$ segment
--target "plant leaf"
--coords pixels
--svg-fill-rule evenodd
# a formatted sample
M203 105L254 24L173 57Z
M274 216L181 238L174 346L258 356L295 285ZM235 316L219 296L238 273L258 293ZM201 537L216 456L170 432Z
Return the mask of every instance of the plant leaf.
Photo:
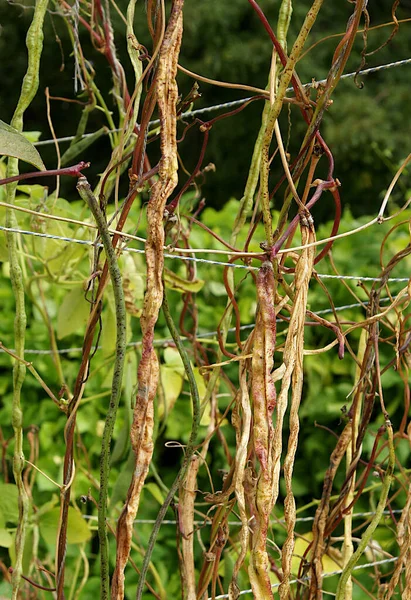
M10 548L13 542L13 539L9 532L4 528L0 528L0 547Z
M198 367L193 367L193 372L194 376L197 386L200 399L201 403L206 394L207 389L204 381L204 377L202 376ZM201 419L201 426L208 426L210 422L210 417L209 410L206 410L203 415Z
M0 120L0 155L4 155L13 157L31 164L40 170L47 170L42 160L40 155L34 146L27 140L25 136L6 123Z
M145 490L151 493L152 496L157 500L160 505L162 505L164 501L164 498L162 493L159 487L156 483L152 482L150 482L145 485Z
M19 515L18 510L18 493L17 486L13 484L0 483L0 511L4 519L5 523L9 522L13 523L17 523Z
M174 407L175 403L181 392L183 385L184 379L183 375L176 368L165 365L160 365L160 371L161 381L164 392L164 400L166 407L159 405L158 410L158 417L163 418L165 411L167 415Z
M59 339L61 339L76 332L87 323L90 307L84 296L84 291L81 285L72 289L65 297L58 311L57 324L57 335Z
M186 372L184 370L184 366L180 355L177 349L172 347L168 347L164 349L163 355L165 363L168 367L172 367L175 371L182 375Z
M185 279L173 273L170 269L164 268L164 280L167 288L177 291L181 293L186 293L188 292L195 293L199 292L202 288L204 284L203 280L198 279L191 281Z
M91 536L91 532L86 522L80 513L72 507L69 507L68 512L68 518L67 541L70 544L77 544L87 541ZM39 522L40 532L42 536L50 545L54 545L56 542L56 538L60 516L60 508L54 508L40 517Z
M29 575L31 561L33 560L33 530L30 526L26 533L26 539L24 547L22 566L23 570L23 574ZM15 544L16 532L13 532L12 536L12 543L8 550L9 555L12 565L14 566L16 562L16 553Z

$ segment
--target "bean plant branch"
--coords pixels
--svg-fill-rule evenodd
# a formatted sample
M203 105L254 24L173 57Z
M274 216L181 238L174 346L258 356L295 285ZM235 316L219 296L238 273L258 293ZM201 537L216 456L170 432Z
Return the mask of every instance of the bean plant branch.
M70 167L66 167L58 169L49 170L41 171L19 174L9 177L0 180L0 185L10 184L11 183L39 177L66 176L76 177L78 178L81 174L82 170L89 167L91 163L87 163L82 161L77 164Z
M21 393L26 371L26 365L20 360L15 360L13 371L12 423L15 437L13 463L13 474L17 486L19 498L19 517L15 540L16 559L12 575L12 600L17 600L22 574L22 566L29 510L29 499L22 475L24 467L23 434L23 413L21 405ZM23 132L23 125L24 113L31 103L38 90L40 61L43 45L43 24L49 0L37 0L31 24L27 33L26 42L28 54L28 65L23 81L18 103L10 124L19 132ZM25 299L23 276L20 264L18 245L16 233L8 232L7 237L10 268L10 277L16 304L14 328L16 356L24 360L26 320ZM7 168L7 178L18 176L18 159L9 158ZM8 204L15 205L16 183L9 183L6 188ZM6 228L16 228L17 223L14 211L11 207L6 212Z
M116 313L116 347L110 401L106 416L101 449L100 466L100 481L98 515L98 526L100 545L101 583L101 599L109 599L109 560L107 530L106 520L107 516L107 505L110 465L110 446L120 399L126 351L126 314L124 294L121 274L116 253L113 247L107 223L88 182L85 177L80 177L77 185L77 189L82 199L86 201L95 219L107 258L108 267L113 288Z

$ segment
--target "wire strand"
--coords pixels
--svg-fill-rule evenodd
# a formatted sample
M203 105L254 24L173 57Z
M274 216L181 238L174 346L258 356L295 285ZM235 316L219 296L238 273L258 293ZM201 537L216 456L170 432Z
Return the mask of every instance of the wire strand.
M11 228L0 225L0 231L10 232L47 239L88 246L89 247L102 247L101 243L63 236L38 232L16 228ZM164 257L170 259L176 259L184 261L201 263L236 269L251 270L258 271L259 267L245 265L227 262L182 255L175 253L165 252ZM328 279L377 282L382 278L357 275L340 275L324 274L318 273L317 276L323 279ZM132 253L144 254L146 250L135 248L126 247L121 251ZM389 282L408 282L409 278L390 278ZM213 249L207 250L211 254L215 253ZM190 251L196 252L195 247ZM226 254L231 254L228 250ZM180 249L176 248L177 253Z
M232 101L214 105L182 113L179 118L181 119L199 116L222 109L234 108L253 98L252 96ZM359 75L365 76L385 70L407 65L411 63L411 58L401 60L373 67L358 72L353 72L342 75L341 80L352 78ZM58 138L56 140L50 139L37 141L33 145L39 146L72 141L75 135ZM304 84L303 87L308 88L314 85L326 83L327 79L323 79L318 82L314 81ZM149 126L156 126L161 122L158 120L154 120L149 123ZM122 131L120 129L107 130L106 134ZM92 136L95 132L83 134L83 138ZM287 89L288 92L293 91L293 87Z
M333 309L329 308L316 311L316 315L324 315L360 307L367 307L370 303L367 301L338 306ZM40 355L51 355L55 352L51 350L44 350L30 349L25 349L25 354ZM81 347L76 347L72 348L68 348L58 349L56 352L61 355L82 352L83 348ZM219 333L215 330L202 333L200 332L197 333L197 338L198 340L216 337ZM154 346L163 346L174 343L171 338L160 338L153 341ZM252 329L255 327L255 323L244 325L239 327L240 332ZM142 340L127 343L128 348L141 346ZM397 296L381 298L379 303L384 303L390 301L395 300ZM227 329L228 333L234 333L237 329L234 327ZM103 346L98 346L92 350L94 351L101 350ZM185 335L180 337L184 341L189 340ZM5 350L0 348L0 353L5 353ZM277 323L281 323L281 319L277 319ZM11 349L12 353L15 350Z
M376 514L374 510L368 512L352 513L352 518L368 517ZM156 519L136 519L132 522L135 524L146 524L150 525L156 523ZM199 520L193 521L193 525L199 526L207 524L211 524L212 520L210 517L206 520ZM402 513L402 509L394 509L392 510L387 510L383 511L383 515L388 516L392 514L398 514ZM296 522L310 522L314 521L315 517L300 517L296 518ZM162 525L176 525L180 523L175 520L163 520ZM82 515L86 520L97 521L98 517L95 515ZM226 523L230 526L242 526L242 521L229 521ZM279 523L286 523L284 518L269 521L271 526ZM116 521L118 519L112 519Z

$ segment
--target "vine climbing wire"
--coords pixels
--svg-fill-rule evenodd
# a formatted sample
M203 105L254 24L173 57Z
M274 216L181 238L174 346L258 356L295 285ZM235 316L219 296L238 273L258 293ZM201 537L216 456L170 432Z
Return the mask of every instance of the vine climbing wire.
M400 163L374 216L349 227L343 217L338 168L323 125L341 80L411 65L409 58L344 74L358 34L363 33L363 63L371 21L366 0L351 3L351 14L333 50L326 79L303 84L298 74L310 32L318 23L325 2L313 0L290 44L293 0L281 0L275 29L257 0L246 3L271 53L266 89L208 79L179 66L186 7L183 0L146 0L146 48L135 36L137 1L129 0L125 15L114 1L61 1L56 9L68 27L73 51L80 118L75 136L55 138L49 101L48 116L53 139L34 142L36 147L71 142L55 169L19 174L15 157L0 181L8 193L0 202L8 217L0 228L6 237L11 286L16 302L15 335L0 342L0 360L15 360L12 403L13 473L19 496L19 522L16 528L12 588L16 600L22 585L55 592L57 600L96 596L104 600L121 600L133 593L140 600L147 592L158 598L181 596L182 600L235 600L250 593L260 600L320 600L325 592L351 600L356 586L365 586L362 572L372 567L375 583L389 600L400 587L408 599L411 589L410 550L411 475L399 458L409 454L411 303L408 199L396 213L387 209L393 191L403 183L411 154ZM224 119L241 119L261 99L262 115L241 200L219 214L205 210L201 187L208 172L209 141ZM37 90L46 0L37 0L27 39L30 60L12 126L21 133L24 113ZM29 460L23 455L23 383L26 367L48 399L39 399L38 415L61 411L45 437L41 422L28 433ZM193 109L200 92L195 84L184 98L178 87L178 71L185 77L254 94L250 97ZM83 174L90 145L105 135L110 149L93 188ZM78 178L69 203L31 181L45 176ZM310 211L318 204L326 206L328 196L335 208L327 237L320 235ZM122 62L118 34L111 16L113 9L124 22L132 75ZM100 53L111 74L112 95L109 101L101 90L94 53ZM189 173L181 150L195 131L202 145ZM289 123L291 145L282 137L284 106L300 124ZM26 574L23 550L28 530L33 540L31 567ZM9 440L0 428L1 462L6 477ZM380 546L378 536L389 520L390 554ZM397 0L391 9L393 29L387 43L398 33ZM95 115L106 124L91 134L85 132ZM50 541L57 546L55 561L38 540ZM73 539L81 539L80 553L67 550ZM53 453L53 463L42 459L42 445ZM311 470L309 482L299 486L301 471ZM357 258L342 259L344 243ZM97 520L97 538L90 542L93 520ZM49 496L50 486L58 487L59 499ZM36 477L44 477L48 484L36 486ZM26 306L32 322L26 332ZM34 354L37 368L24 357ZM362 258L361 243L371 245ZM79 505L89 503L84 516ZM0 281L9 277L5 266Z

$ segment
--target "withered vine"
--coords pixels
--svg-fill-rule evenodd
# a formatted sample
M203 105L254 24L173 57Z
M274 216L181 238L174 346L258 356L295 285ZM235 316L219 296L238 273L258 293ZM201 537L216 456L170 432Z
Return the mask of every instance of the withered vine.
M175 552L180 565L180 598L202 600L220 595L235 600L249 585L256 600L272 599L278 590L280 599L318 600L323 597L327 558L339 572L330 590L338 600L349 600L358 588L371 598L411 597L410 517L411 485L408 471L395 452L400 440L411 442L409 419L410 284L393 293L389 283L398 264L410 265L411 244L408 240L387 257L388 239L410 222L385 213L388 199L410 156L397 171L376 218L366 225L376 227L395 217L395 224L381 241L381 276L368 288L362 284L367 301L350 291L366 310L366 317L342 321L324 280L319 279L316 265L325 260L337 274L330 250L350 231L339 235L342 212L337 164L320 130L350 56L362 69L366 59L370 17L366 0L354 0L344 33L336 41L325 84L304 86L298 75L299 64L324 1L313 0L292 46L286 43L293 10L293 0L281 0L277 23L270 23L257 0L247 0L272 51L266 89L210 80L178 65L184 29L184 0L147 0L145 9L151 45L144 48L135 36L136 0L129 0L123 16L121 6L107 0L37 1L27 38L28 67L12 126L21 133L24 113L37 90L43 21L47 8L65 20L73 46L76 84L85 102L76 136L54 170L18 175L16 158L9 158L6 176L0 182L7 185L7 239L11 280L16 301L15 350L2 346L14 362L12 424L14 431L13 477L18 490L19 516L11 581L14 597L81 598L91 558L86 556L83 581L72 585L67 573L70 514L78 509L75 492L78 472L86 473L91 486L83 501L97 506L100 599L122 600L126 596L128 566L138 572L137 597L166 598L152 553L164 517L174 514L176 522ZM83 292L89 305L77 375L72 382L64 374L43 281L59 281L41 251L17 233L16 212L21 209L34 218L53 219L53 197L35 210L14 204L18 182L45 175L78 177L77 191L84 204L81 220L68 219L77 235L92 237ZM301 435L300 417L305 395L306 357L333 353L352 364L351 390L340 427L331 433L336 439L324 475L322 496L315 503L311 533L299 531L294 469ZM25 399L21 392L27 365L66 418L64 434L56 451L63 459L55 558L36 556L37 571L23 572L23 554L30 510L39 511L32 499L32 485L25 474L36 465L36 455L25 463L22 438ZM227 240L202 221L206 201L201 198L201 184L212 168L207 163L207 142L221 119L240 119L252 101L261 103L262 117L243 194ZM153 457L167 422L164 398L169 382L160 375L164 348L155 345L160 319L164 317L179 357L181 386L191 397L192 419L186 438L175 441L183 455L181 466L175 465L172 485L166 485L164 475L156 472ZM185 275L165 269L165 255L194 258L198 232L207 237L209 254L225 263L220 275L226 298L213 339L202 337L200 293L195 261L185 261ZM100 481L96 482L78 422L94 372L114 365L110 396L99 400L105 423L101 438ZM25 357L25 297L38 305L47 328L61 390L54 393ZM391 511L397 545L390 573L373 572L377 585L365 591L355 572L364 554L376 557L374 536L384 512L405 508L398 522ZM110 453L122 394L132 396L132 419L124 448L131 448L126 495L121 497L122 509L111 503L112 485ZM209 120L181 118L200 98L198 81L253 92L253 100ZM149 538L142 542L137 524L150 470L164 496ZM140 306L130 291L126 246L141 237L144 233L144 300ZM91 60L80 43L79 31L89 33L94 52L102 53L110 69L113 87L111 100L103 98ZM92 187L84 175L90 145L107 132L112 147L103 172ZM394 370L402 379L404 399L401 422L395 430L386 405L384 376ZM306 127L296 155L289 155L282 130L285 104ZM96 352L107 325L106 306L113 294L116 338L113 357L100 365ZM126 25L127 49L135 81L128 81L116 49L116 36L110 14L119 10ZM330 196L336 208L329 237L319 239L311 209ZM378 498L363 532L352 524L356 506L363 507L373 473L378 477ZM192 127L202 134L201 150L191 174L184 167L178 145L188 144ZM130 314L139 319L137 383L131 390L129 353ZM242 331L241 299L245 285L254 302L254 327ZM330 319L323 317L309 301L310 284L318 283L330 308ZM213 477L211 443L217 443L227 463L222 486ZM101 111L107 123L91 137L83 137L92 111ZM306 336L308 328L325 330L327 344L310 349ZM178 80L185 76L197 80L186 98L179 96ZM392 7L393 29L385 44L390 42L399 28L396 0ZM210 477L209 489L199 489L198 473L203 467ZM167 289L181 292L181 303L169 301ZM352 51L359 32L363 34L363 52ZM126 180L129 189L123 200L120 191ZM234 266L248 267L237 278ZM79 582L79 565L73 581ZM230 400L219 406L221 396Z

